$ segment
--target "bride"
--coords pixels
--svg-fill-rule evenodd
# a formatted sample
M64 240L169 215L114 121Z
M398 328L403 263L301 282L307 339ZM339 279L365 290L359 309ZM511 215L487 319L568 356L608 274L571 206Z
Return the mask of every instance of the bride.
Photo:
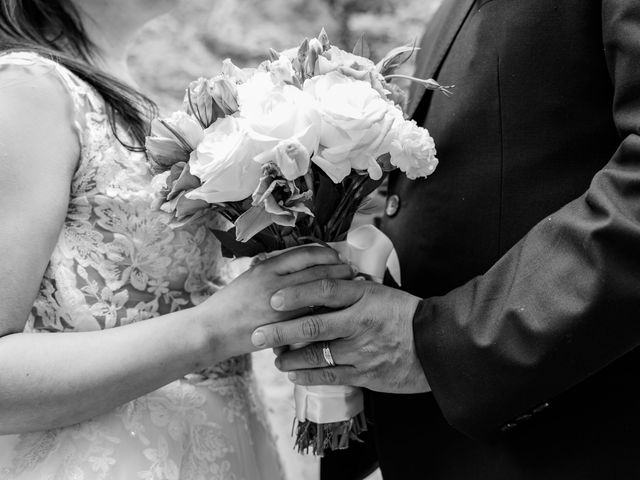
M253 350L249 334L259 325L284 319L269 307L269 297L280 288L325 277L346 278L353 275L332 250L318 247L297 250L259 264L221 290L215 286L219 273L219 247L208 229L216 221L204 220L173 231L165 214L155 209L151 175L141 148L154 105L136 91L125 63L127 42L144 22L172 7L173 0L3 0L0 6L0 247L0 444L0 479L74 479L161 480L194 479L275 480L283 477L273 443L252 390L247 354Z

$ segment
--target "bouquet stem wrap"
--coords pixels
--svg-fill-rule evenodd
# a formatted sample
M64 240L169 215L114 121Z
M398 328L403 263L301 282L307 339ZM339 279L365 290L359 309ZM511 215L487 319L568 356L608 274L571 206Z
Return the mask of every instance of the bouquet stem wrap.
M363 392L360 388L348 386L296 386L294 392L296 408L296 447L298 451L306 453L310 450L313 454L322 456L326 450L347 449L351 440L358 441L361 433L367 430L364 412ZM356 266L360 272L373 281L381 283L387 268L395 281L400 285L400 272L399 261L391 240L373 225L364 225L349 232L346 241L329 244L346 259Z

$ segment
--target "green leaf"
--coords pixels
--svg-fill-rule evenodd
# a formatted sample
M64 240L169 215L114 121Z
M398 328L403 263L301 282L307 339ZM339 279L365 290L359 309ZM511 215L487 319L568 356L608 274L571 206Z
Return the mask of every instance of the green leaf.
M213 229L212 232L220 242L221 244L223 256L226 258L253 257L261 253L265 252L265 247L257 240L255 238L243 243L236 240L235 227L227 231L217 230Z
M285 248L284 243L269 230L262 231L247 242L241 242L236 239L236 232L234 227L227 231L212 229L212 232L221 243L223 255L227 258L252 257L260 253L267 253Z

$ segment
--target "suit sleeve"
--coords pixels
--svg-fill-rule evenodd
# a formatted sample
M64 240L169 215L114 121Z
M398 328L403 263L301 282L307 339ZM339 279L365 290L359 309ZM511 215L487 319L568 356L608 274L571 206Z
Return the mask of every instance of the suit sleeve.
M596 174L587 192L538 224L488 272L444 296L422 300L414 319L414 335L417 352L437 401L450 424L470 436L486 436L496 431L504 424L578 384L640 344L640 3L636 0L602 0L603 38L610 73L614 86L614 117L621 141L618 149L603 169Z

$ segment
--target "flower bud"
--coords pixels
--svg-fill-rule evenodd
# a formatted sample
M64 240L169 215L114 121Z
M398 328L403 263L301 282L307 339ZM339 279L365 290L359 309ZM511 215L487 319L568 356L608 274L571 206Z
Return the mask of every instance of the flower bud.
M317 56L321 55L323 52L323 46L321 42L317 39L313 38L315 39L310 40L309 45L309 50L310 52L314 52Z
M176 163L188 161L190 154L204 138L204 132L201 125L191 116L184 112L176 112L171 117L154 119L151 124L151 135L146 140L146 149L155 170L160 171L168 170Z
M444 86L440 84L432 78L424 80L425 79L420 79L409 77L409 79L421 85L429 90L439 90L447 96L452 95L452 89L455 88L455 85Z
M154 171L161 172L171 167L175 162L184 162L189 160L189 154L181 145L170 139L157 137L147 137L146 146L149 158L153 163Z
M302 76L302 80L307 77L306 70L306 63L308 55L309 49L309 40L305 38L298 50L297 55L297 60L300 67L301 72Z
M318 39L321 44L323 48L323 52L325 52L329 50L331 46L331 45L328 34L324 28L323 27L318 37Z
M280 57L280 53L275 50L276 49L270 48L269 51L269 60L273 62L277 61Z
M202 128L194 118L183 112L174 112L171 116L164 118L158 118L153 120L151 126L151 133L153 137L161 137L168 138L178 143L189 153L195 150L204 137L204 132Z
M172 139L159 137L147 137L146 142L146 147L150 160L153 162L155 171L164 171L170 168L175 163L188 161L190 154L177 142Z
M306 60L305 66L305 70L308 76L311 77L315 76L316 70L317 62L319 58L323 53L323 47L320 41L314 38L309 43L309 48Z
M183 102L183 110L197 119L201 126L205 129L218 120L213 107L213 99L209 93L208 80L204 78L201 78L191 83L187 89Z
M271 62L269 69L272 78L274 83L278 84L282 83L289 84L293 84L295 76L295 71L290 60L286 56L282 56L276 61Z
M235 114L239 110L238 99L238 91L236 85L227 78L223 76L219 76L209 81L209 93L213 99L216 105L219 109L222 117Z
M309 39L305 38L298 50L298 59L300 63L304 63L306 59L309 49Z

